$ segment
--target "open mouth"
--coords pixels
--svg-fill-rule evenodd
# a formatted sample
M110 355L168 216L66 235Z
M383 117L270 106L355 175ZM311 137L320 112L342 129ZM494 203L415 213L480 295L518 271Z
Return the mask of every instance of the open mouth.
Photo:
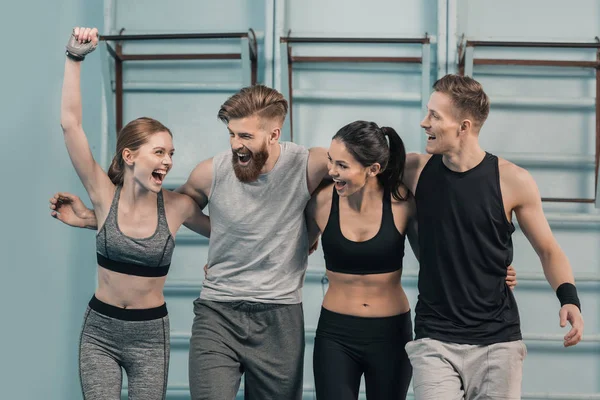
M335 179L334 180L335 189L338 191L342 190L346 185L346 183L347 182Z
M164 180L165 176L166 178L167 171L163 170L154 170L152 173L152 177L155 184L161 185Z
M428 139L426 140L431 141L436 140L436 136L428 132L426 132L426 133L428 137Z
M251 153L243 153L237 152L236 154L238 158L239 163L244 165L247 164L248 164L251 159L252 158Z

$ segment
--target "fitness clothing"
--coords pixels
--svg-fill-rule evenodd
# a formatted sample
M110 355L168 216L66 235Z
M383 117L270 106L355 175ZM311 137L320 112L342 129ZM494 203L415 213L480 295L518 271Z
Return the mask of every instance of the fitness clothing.
M169 332L169 321L166 305L149 309L123 309L102 302L93 296L85 313L79 348L79 371L84 400L121 400L122 368L127 373L127 391L129 400L162 400L166 398L167 379L170 353Z
M120 230L118 223L118 204L122 187L118 185L116 189L109 213L104 224L96 236L97 263L107 269L124 274L151 277L159 277L167 275L170 265L175 243L168 226L166 217L162 189L157 196L158 223L155 232L147 238L133 238L126 235Z
M340 314L322 308L315 337L313 364L317 400L358 400L361 377L364 373L366 392L367 400L405 400L412 375L412 367L404 348L407 343L412 340L412 324L410 312L390 317L369 318Z
M208 272L199 298L214 301L247 301L264 303L297 304L302 301L301 292L308 260L308 239L304 214L304 210L310 198L307 181L308 149L290 142L281 142L280 146L281 152L273 168L267 173L261 174L256 181L244 183L236 177L232 163L232 150L223 152L213 158L213 180L208 202L211 225L211 234L208 255Z
M420 265L418 285L419 293L416 307L415 338L430 338L452 343L481 345L520 340L521 336L519 312L512 292L505 282L508 267L513 260L513 246L511 236L515 229L506 216L501 193L498 160L496 156L486 153L482 161L475 167L465 172L454 172L444 165L441 155L432 155L420 175L415 196L418 216Z
M368 240L360 242L351 241L344 236L340 229L339 197L334 187L329 219L321 237L326 267L329 271L350 274L375 274L392 272L402 268L405 244L405 235L399 232L395 225L391 205L391 196L388 189L384 190L382 205L383 209L380 229L374 237Z

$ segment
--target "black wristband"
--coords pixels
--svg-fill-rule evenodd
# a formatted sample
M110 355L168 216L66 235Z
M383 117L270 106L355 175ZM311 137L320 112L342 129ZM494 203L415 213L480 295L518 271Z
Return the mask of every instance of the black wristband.
M71 53L67 50L66 52L67 58L68 56L71 60L79 62L83 61L85 57L83 56L76 55Z
M580 301L577 294L577 288L572 284L567 282L562 284L557 288L556 293L562 307L566 304L571 304L576 305L579 309L581 311Z

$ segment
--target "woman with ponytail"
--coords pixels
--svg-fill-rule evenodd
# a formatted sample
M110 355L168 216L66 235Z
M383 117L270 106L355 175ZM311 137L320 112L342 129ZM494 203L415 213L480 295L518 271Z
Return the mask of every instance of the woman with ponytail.
M172 167L173 145L171 131L155 119L139 118L129 123L118 133L116 153L107 174L94 159L82 126L82 106L80 88L80 72L83 58L94 50L98 42L98 30L89 28L74 28L67 47L61 105L61 123L68 152L74 167L93 203L98 229L96 240L98 285L85 313L79 348L79 370L84 400L121 399L122 369L127 373L129 399L157 400L165 398L169 359L169 321L163 290L175 245L174 238L182 223L207 237L210 231L209 219L201 211L196 202L186 195L163 190L162 183Z
M404 256L405 236L414 227L415 215L414 199L401 183L406 155L404 144L393 128L379 126L373 122L355 121L341 128L334 136L329 149L329 173L334 181L312 197L306 212L310 243L315 243L321 233L329 286L323 302L314 345L313 366L317 399L357 399L362 374L365 378L367 399L405 399L412 373L411 365L404 349L405 344L412 339L412 324L409 302L401 284L402 261Z
M329 286L323 301L314 344L313 367L317 400L357 400L362 375L364 375L367 400L405 399L412 376L412 368L405 349L406 343L412 340L412 322L409 303L401 283L401 278L406 235L415 255L418 255L416 232L416 208L414 198L408 189L402 184L406 155L404 143L393 128L379 126L373 122L355 121L343 127L334 135L328 151L330 175L334 181L313 194L306 211L309 240L313 249L320 234L325 261ZM508 274L505 280L510 288L517 284Z

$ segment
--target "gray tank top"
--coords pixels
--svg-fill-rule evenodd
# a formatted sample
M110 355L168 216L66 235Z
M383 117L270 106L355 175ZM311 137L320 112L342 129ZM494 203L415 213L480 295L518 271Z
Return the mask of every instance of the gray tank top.
M211 222L211 233L208 256L208 273L203 285L200 298L213 301L234 301L243 300L265 303L296 304L302 301L301 290L306 272L308 253L308 240L304 214L304 210L310 198L307 183L308 149L290 142L282 142L280 155L271 172L260 175L256 182L243 183L238 180L233 170L231 149L213 157L213 180L208 203Z
M124 274L151 277L158 277L167 275L170 265L175 244L167 223L162 190L157 194L157 201L158 223L155 232L147 238L134 238L127 236L119 229L118 220L118 204L122 186L117 186L109 212L105 222L96 237L97 260L99 265L107 269Z

